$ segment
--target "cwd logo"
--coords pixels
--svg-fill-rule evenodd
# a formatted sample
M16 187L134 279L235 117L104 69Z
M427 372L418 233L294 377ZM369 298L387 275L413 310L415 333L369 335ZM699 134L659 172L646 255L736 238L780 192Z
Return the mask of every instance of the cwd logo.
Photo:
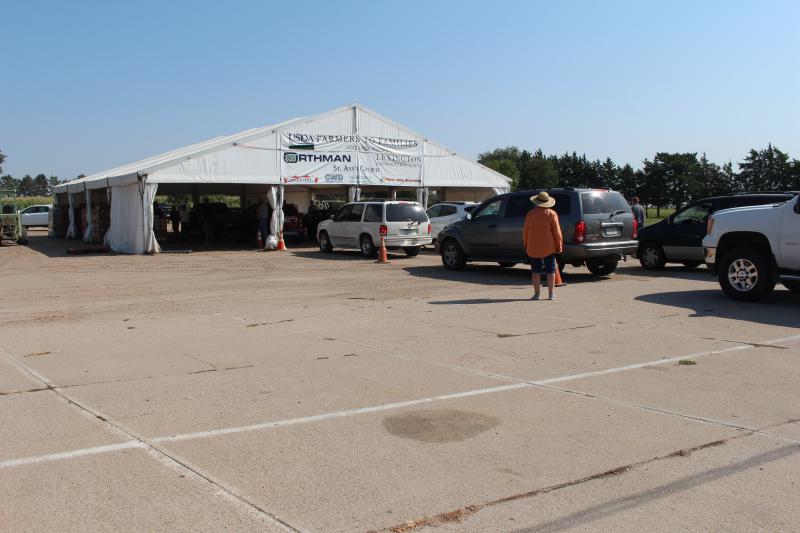
M283 159L285 163L297 163L298 161L298 154L294 152L285 152L283 156Z

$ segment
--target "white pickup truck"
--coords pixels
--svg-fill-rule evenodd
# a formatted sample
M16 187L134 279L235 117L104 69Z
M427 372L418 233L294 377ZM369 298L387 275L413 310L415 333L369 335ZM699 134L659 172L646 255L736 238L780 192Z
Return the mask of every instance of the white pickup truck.
M755 301L770 293L778 281L793 292L800 292L800 196L781 204L767 205L729 209L716 212L709 218L707 234L702 243L707 267L718 278L721 288L731 298L744 301Z

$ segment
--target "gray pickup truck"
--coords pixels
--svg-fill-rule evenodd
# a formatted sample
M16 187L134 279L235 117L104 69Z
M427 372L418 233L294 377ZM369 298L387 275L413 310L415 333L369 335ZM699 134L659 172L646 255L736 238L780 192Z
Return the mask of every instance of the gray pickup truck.
M559 269L568 264L579 266L585 264L593 275L602 276L612 273L617 267L620 258L635 253L638 247L636 239L636 225L629 205L620 193L606 189L570 188L544 189L557 200L553 209L558 213L564 241L564 250L559 260ZM541 190L527 190L504 194L487 199L462 220L446 226L437 237L437 247L446 269L459 270L468 262L477 261L496 262L505 268L528 261L522 243L522 230L527 212L533 207L530 198Z

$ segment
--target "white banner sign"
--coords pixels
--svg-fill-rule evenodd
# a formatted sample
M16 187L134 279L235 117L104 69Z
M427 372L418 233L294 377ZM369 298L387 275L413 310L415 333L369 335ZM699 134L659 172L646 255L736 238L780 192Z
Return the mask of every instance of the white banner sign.
M419 187L422 183L422 141L411 139L395 139L354 135L323 135L290 133L282 132L281 137L281 180L283 184L352 185L381 185Z

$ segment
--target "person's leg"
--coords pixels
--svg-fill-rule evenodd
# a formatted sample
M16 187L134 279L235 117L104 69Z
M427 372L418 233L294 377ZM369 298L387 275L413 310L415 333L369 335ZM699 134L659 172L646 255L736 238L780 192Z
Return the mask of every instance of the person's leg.
M268 231L268 227L267 220L265 219L260 219L259 222L259 231L263 243L266 244L268 235L269 235Z
M550 299L554 299L555 273L555 268L557 268L556 259L556 255L551 255L543 259L547 279L548 291L548 295Z
M541 289L542 258L531 258L531 267L532 279L534 290L534 298L538 299L540 295Z

